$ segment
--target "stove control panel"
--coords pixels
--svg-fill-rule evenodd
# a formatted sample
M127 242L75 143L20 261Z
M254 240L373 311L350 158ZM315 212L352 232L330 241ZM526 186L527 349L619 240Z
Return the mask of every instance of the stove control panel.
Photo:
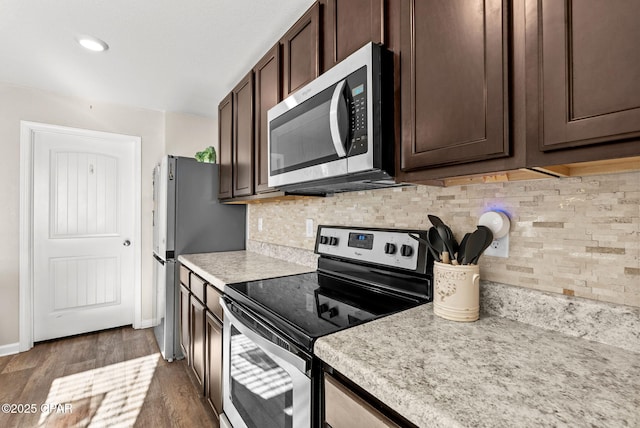
M420 257L426 257L426 250L422 244L410 237L408 233L421 234L426 232L414 230L410 230L351 228L319 225L317 233L316 242L316 253L323 255L387 266L415 271L419 267Z

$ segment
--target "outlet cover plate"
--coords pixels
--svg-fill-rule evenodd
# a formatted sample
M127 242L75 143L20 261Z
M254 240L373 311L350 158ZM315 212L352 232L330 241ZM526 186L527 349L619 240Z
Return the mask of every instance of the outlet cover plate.
M314 236L313 219L306 219L306 237L312 237Z
M509 252L509 236L508 234L502 238L494 240L486 250L485 249L484 255L489 256L505 258L508 258Z

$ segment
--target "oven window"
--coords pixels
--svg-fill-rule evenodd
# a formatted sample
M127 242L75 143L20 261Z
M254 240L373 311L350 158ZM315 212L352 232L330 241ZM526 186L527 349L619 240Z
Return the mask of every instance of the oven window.
M230 393L233 404L244 421L249 428L280 427L292 427L293 401L293 385L291 376L250 339L231 325L230 354Z

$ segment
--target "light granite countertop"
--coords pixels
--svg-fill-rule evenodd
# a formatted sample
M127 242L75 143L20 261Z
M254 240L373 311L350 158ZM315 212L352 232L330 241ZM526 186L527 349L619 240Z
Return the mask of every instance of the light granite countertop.
M314 353L325 362L419 427L561 427L565 426L640 427L640 354L631 351L541 328L500 317L487 315L472 323L460 323L441 319L433 314L432 303L320 338L316 341Z
M303 273L312 272L317 269L306 266L248 251L232 251L228 252L220 252L179 255L178 260L202 278L224 292L225 284L256 280Z
M328 364L419 427L640 427L640 308L608 305L561 296L553 296L495 283L485 283L481 288L483 313L477 322L459 323L442 319L433 314L431 303L324 337L315 342L314 353ZM286 249L255 247L262 252L242 251L180 255L179 261L223 292L225 284L283 276L315 271L315 258Z

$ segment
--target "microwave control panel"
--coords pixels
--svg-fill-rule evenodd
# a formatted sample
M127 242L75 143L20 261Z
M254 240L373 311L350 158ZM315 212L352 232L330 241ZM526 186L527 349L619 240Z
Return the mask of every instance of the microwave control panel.
M348 156L352 156L366 153L368 149L368 119L367 111L368 109L367 102L366 67L363 67L350 75L347 79L349 91L348 98L350 106L350 143Z

